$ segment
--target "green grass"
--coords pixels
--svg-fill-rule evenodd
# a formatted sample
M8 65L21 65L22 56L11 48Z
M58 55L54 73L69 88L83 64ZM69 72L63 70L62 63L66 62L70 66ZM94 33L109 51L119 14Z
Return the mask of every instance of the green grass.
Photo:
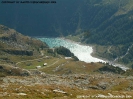
M78 34L80 35L74 35L76 36L69 35L64 38L77 42L81 42L81 38L83 34Z
M59 59L59 61L55 64L49 67L47 65L46 68L42 68L41 71L42 71L49 74L61 74L59 75L66 74L82 74L87 73L87 74L97 70L99 68L103 66L103 64L99 63L87 63L79 61L68 60L64 59Z
M36 69L36 66L42 66L42 69L44 67L43 64L46 63L47 63L47 67L48 66L52 64L59 59L57 58L52 57L48 59L46 58L41 59L33 61L29 61L23 62L19 64L18 63L19 67L26 69Z
M126 88L128 88L130 84L129 83L129 82L125 80L126 81L122 81L117 85L112 87L114 88L110 89L113 91L117 90L118 91L126 90Z

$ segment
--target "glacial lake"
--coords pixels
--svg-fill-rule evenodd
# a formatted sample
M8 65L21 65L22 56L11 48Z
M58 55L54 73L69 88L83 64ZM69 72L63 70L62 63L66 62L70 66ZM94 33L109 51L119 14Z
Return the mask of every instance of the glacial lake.
M46 43L47 43L47 44L50 48L62 46L68 48L73 54L74 52L75 57L76 55L80 61L83 61L87 63L93 62L108 62L108 63L113 65L113 66L122 68L124 70L130 69L129 68L125 66L120 64L114 63L111 62L106 60L106 61L103 60L95 57L92 57L91 54L93 52L93 48L92 47L88 45L84 45L77 42L72 41L62 38L55 38L41 37L37 37L37 39L38 39Z
M80 61L83 61L88 63L93 62L105 62L105 61L91 56L92 51L93 53L93 48L91 46L80 44L76 42L71 41L66 39L60 38L37 38L40 39L42 41L47 43L47 44L50 48L62 46L68 48L73 54L74 52L75 57L76 55Z

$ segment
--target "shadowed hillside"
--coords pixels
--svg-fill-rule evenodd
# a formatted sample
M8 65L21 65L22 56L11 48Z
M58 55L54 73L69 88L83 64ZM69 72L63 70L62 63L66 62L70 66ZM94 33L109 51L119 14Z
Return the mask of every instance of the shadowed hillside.
M0 16L0 23L15 29L20 32L26 35L35 36L64 36L71 35L84 34L84 32L89 30L91 34L91 35L83 37L82 41L88 43L95 43L104 45L133 43L132 42L133 34L132 35L133 29L133 4L132 6L133 0L81 0L72 0L70 1L66 0L56 0L55 4L24 4L6 4L0 3L0 12L2 12ZM9 13L4 13L7 12Z

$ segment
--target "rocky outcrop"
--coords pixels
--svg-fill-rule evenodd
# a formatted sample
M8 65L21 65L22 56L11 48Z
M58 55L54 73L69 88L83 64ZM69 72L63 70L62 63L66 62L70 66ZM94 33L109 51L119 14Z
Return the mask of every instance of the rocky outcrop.
M112 65L109 65L105 66L101 68L100 67L98 71L103 72L110 72L118 74L124 74L125 72L125 71L118 67L110 66Z
M10 49L2 49L4 52L15 55L23 55L32 56L33 55L33 51L23 50Z
M0 51L3 51L10 54L21 55L25 55L32 56L33 54L38 52L39 54L39 49L48 48L47 44L38 40L37 39L26 36L23 35L19 33L13 29L11 29L5 26L1 25L0 26Z
M1 71L0 76L0 77L4 76L2 77L9 76L29 76L30 74L30 72L28 70L22 69L18 67L16 67L12 65L0 64L0 73Z
M122 76L114 74L109 73L107 74L101 74L97 75L93 74L88 75L82 74L66 75L59 76L55 75L51 75L43 73L40 73L42 72L36 74L36 73L34 75L34 72L36 72L38 71L34 71L30 72L30 74L32 76L28 76L22 77L24 78L18 76L14 77L15 76L9 76L2 78L1 78L4 84L5 83L17 83L25 85L32 85L34 86L35 84L42 85L53 85L58 86L60 85L72 88L76 87L82 89L86 90L85 89L89 90L87 89L102 90L107 90L113 88L113 87L121 84L121 82L123 82L127 80L131 83L133 79L133 77L130 77L130 79L126 76ZM132 90L133 86L129 84L127 87L130 87L130 90ZM23 75L28 73L26 70L24 74L23 72Z

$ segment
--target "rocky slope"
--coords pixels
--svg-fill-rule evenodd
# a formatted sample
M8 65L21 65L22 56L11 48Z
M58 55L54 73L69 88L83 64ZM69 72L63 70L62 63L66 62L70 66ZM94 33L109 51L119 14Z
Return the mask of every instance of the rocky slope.
M97 99L96 95L102 94L100 95L111 96L107 94L109 93L115 96L122 96L126 99L126 95L130 96L129 97L129 99L131 99L133 98L132 94L133 90L133 77L131 76L126 76L112 73L107 71L108 72L105 71L102 73L79 74L60 75L52 74L47 74L38 70L33 70L29 71L25 71L25 74L28 73L29 75L23 75L19 76L17 75L12 76L0 77L0 98L2 99L7 98L5 99L10 99L14 98L15 99L19 97L19 98L24 99L29 99L34 98L43 99L48 98L53 99L51 98L60 99L77 99L78 96L86 96L90 97L95 96L92 98Z
M47 45L38 40L34 39L30 37L24 36L12 29L5 27L7 26L0 25L0 51L1 55L0 56L0 98L3 99L40 99L45 99L49 98L50 99L54 98L57 99L74 99L78 98L87 97L96 99L99 97L103 98L103 96L108 97L116 97L120 96L126 98L133 98L133 79L132 75L133 75L132 69L125 71L119 68L110 66L109 64L100 63L87 63L79 61L75 61L72 59L66 59L63 53L69 51L65 49L61 53L54 55L48 53L47 54L48 50L54 51L49 49ZM31 50L33 54L29 55ZM48 64L44 66L44 62ZM36 68L36 66L40 66L40 68Z
M14 63L14 61L15 59L17 63L17 61L18 57L25 56L32 56L30 57L34 56L33 57L37 55L40 55L40 51L38 50L42 49L47 48L49 47L44 43L36 39L26 36L23 35L19 33L13 29L11 29L5 26L1 25L0 26L0 55L1 53L0 57L0 61L2 62L9 63ZM22 59L21 57L20 59Z
M37 48L43 48L41 49L46 48L49 47L44 43L43 43L40 41L30 37L26 36L23 35L19 33L13 29L11 29L5 26L1 25L0 26L0 44L1 42L0 46L1 50L2 48L5 49L11 49L26 50L33 50L33 49L37 50Z

